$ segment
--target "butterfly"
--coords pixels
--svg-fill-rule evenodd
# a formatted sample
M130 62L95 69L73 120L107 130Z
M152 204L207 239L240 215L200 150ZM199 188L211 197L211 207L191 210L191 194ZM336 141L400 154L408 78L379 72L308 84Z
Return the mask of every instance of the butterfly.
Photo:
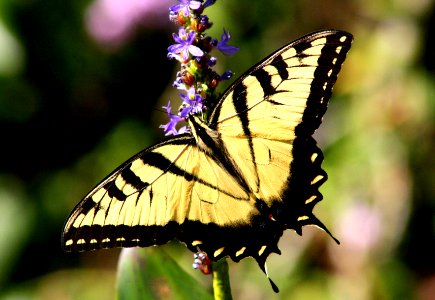
M173 239L183 242L193 252L204 251L213 262L228 255L235 262L249 256L253 257L266 275L266 259L272 253L281 253L277 245L285 229L292 229L301 235L303 225L316 225L332 236L326 227L311 211L322 198L319 188L327 179L327 173L320 167L324 158L312 135L320 125L339 72L352 43L353 36L345 31L329 30L309 34L281 48L254 66L231 85L221 96L205 121L195 115L190 115L187 120L191 132L169 138L140 152L121 165L79 202L67 220L62 237L62 243L65 251L81 251L105 248L161 245ZM273 288L278 289L269 278Z

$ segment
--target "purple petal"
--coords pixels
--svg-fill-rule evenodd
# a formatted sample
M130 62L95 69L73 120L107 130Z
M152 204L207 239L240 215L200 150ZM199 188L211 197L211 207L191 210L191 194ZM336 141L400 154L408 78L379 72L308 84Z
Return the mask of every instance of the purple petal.
M178 134L182 134L185 133L190 132L189 126L188 128L185 124L185 126L181 127L178 132Z
M186 34L182 32L181 33L181 29L178 34L173 33L172 35L174 40L178 43L180 44L184 43L185 40L182 37Z
M219 50L225 55L232 55L238 52L240 49L234 46L221 45L220 47L218 44L218 50Z
M191 44L188 48L189 52L194 56L198 57L202 57L204 54L204 53L199 47L192 45Z
M169 8L170 12L177 13L185 6L180 4L179 4L175 4L177 5L174 5Z
M168 50L169 53L172 53L177 54L181 52L185 47L184 45L179 44L175 44L170 46L169 46L167 50Z
M188 95L184 94L179 94L180 98L184 101L188 103L189 98Z
M184 119L177 115L171 115L171 119L170 120L167 124L159 126L161 127L159 128L163 128L166 136L169 135L177 135L178 133L176 127L176 125Z
M169 99L167 106L165 106L161 107L165 109L167 114L169 115L167 116L169 116L173 115L171 113L171 108L170 101Z
M186 61L189 57L189 53L188 48L187 50L184 46L184 49L180 52L183 60Z
M167 57L169 60L174 59L175 59L181 62L183 61L180 56L180 55L172 53L168 53Z
M221 37L221 41L218 42L216 48L220 51L225 55L230 55L234 54L240 50L240 49L234 46L231 46L227 45L228 42L230 38L230 33L228 32L224 29L224 32Z
M173 83L173 87L176 87L178 89L185 90L186 88L186 86L182 79L183 78L177 77L175 81Z
M191 30L188 34L187 38L185 42L187 44L191 45L195 40L196 36L196 32L192 31Z
M200 8L202 3L199 1L190 1L189 8L193 10L196 10Z
M196 93L195 87L193 86L191 86L187 92L187 94L190 98L190 96L194 96Z
M203 7L205 8L209 6L214 4L216 1L217 0L208 0L204 2Z
M230 33L228 31L227 33L224 27L223 31L224 31L222 35L221 36L221 42L225 43L229 41L230 37Z
M187 116L191 113L192 109L192 106L188 106L184 108L183 108L181 112L180 111L180 116L184 118L189 117Z

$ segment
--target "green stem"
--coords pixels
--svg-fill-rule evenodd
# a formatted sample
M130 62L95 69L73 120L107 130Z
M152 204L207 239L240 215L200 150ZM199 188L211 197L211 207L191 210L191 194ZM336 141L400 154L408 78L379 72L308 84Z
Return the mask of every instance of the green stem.
M213 286L214 296L215 300L232 300L231 290L229 276L229 269L228 264L225 258L224 258L212 264L212 268Z

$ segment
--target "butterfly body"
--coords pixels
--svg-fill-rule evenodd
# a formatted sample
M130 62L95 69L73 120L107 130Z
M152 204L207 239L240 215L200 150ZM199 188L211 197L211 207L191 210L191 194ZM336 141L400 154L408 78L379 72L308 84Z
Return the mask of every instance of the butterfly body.
M348 32L330 30L310 34L280 49L252 68L230 86L211 110L208 119L204 121L197 116L188 116L190 132L166 140L142 151L124 163L88 194L75 208L67 221L63 235L63 246L68 252L104 248L160 245L176 238L194 252L204 251L213 261L228 255L234 262L251 255L265 272L265 260L271 252L280 253L277 244L285 229L292 229L301 234L303 225L315 225L330 233L311 211L323 197L318 189L327 180L327 174L321 167L323 156L312 135L320 125L339 71L351 44L352 37Z

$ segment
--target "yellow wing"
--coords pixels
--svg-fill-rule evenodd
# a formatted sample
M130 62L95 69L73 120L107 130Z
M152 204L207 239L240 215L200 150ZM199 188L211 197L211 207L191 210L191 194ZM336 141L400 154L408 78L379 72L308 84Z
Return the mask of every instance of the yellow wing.
M318 189L328 176L320 167L324 157L311 136L320 124L338 74L352 42L352 35L341 31L324 31L308 35L282 48L255 66L228 88L214 108L207 122L202 122L198 117L190 116L188 120L192 132L165 141L142 151L119 167L81 201L69 217L63 233L63 246L68 251L76 251L115 247L146 246L162 244L174 238L184 242L191 251L203 250L214 261L228 254L235 262L246 256L254 257L264 272L266 257L273 252L280 253L277 244L285 229L293 229L300 234L303 225L312 224L320 227L329 233L326 228L312 213L313 206L323 198Z
M249 225L249 215L255 212L255 200L219 163L203 152L195 144L195 140L191 137L186 136L168 140L143 151L125 163L84 198L74 210L66 223L63 238L64 247L68 251L78 251L102 248L161 245L176 237L189 242L193 248L203 240L202 233L196 234L185 232L183 238L179 237L182 228L176 228L188 222L190 227L193 223L204 224L215 224L222 227L229 226Z
M264 202L267 207L272 208L270 212L273 218L300 233L303 225L312 224L320 227L329 233L326 228L312 213L313 206L323 198L318 190L319 186L327 180L327 174L320 168L323 157L321 150L317 147L312 135L319 126L326 110L333 86L352 42L352 35L341 31L323 31L306 36L282 48L246 73L228 89L214 110L210 120L210 127L219 132L222 145L255 197Z

